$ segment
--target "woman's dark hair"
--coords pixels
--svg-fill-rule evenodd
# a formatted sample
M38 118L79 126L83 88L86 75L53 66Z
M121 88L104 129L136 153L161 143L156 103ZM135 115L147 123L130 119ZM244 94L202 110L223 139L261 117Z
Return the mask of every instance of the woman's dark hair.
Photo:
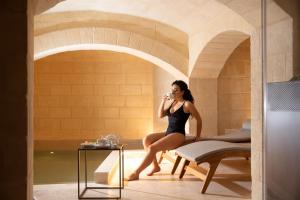
M194 99L192 95L190 89L189 91L188 86L184 81L180 80L175 80L172 84L172 86L175 85L179 86L180 90L183 91L184 91L183 98L185 100L187 100L193 103L194 103Z

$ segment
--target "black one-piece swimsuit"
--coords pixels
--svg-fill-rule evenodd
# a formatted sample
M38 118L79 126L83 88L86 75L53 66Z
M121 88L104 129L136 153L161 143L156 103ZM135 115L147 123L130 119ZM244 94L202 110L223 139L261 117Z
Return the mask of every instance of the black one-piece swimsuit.
M190 115L190 113L185 113L183 109L184 102L180 108L175 111L176 112L171 113L170 110L172 106L172 104L168 110L167 109L168 123L169 121L168 127L166 131L166 135L173 133L180 133L184 135L185 135L185 125Z

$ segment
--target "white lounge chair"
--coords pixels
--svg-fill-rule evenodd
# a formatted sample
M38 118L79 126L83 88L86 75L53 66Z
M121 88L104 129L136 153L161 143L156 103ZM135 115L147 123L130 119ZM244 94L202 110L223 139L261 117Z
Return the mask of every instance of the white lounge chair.
M233 143L221 141L201 141L193 143L177 148L175 152L177 156L172 172L174 173L181 159L184 158L184 162L179 176L180 180L184 175L187 170L194 175L198 177L204 181L204 184L202 188L201 193L205 193L208 186L218 166L222 159L230 157L243 157L248 158L251 156L251 152L250 143ZM205 162L209 163L209 168L206 173L202 168L197 167L202 163L206 163Z
M242 128L230 130L228 134L211 137L201 138L201 141L195 142L195 137L191 136L186 136L186 140L184 144L180 147L174 150L175 156L171 155L170 151L163 151L160 156L159 163L165 158L173 163L174 163L171 173L174 174L182 158L186 159L180 174L180 178L182 178L187 168L195 175L200 178L204 179L204 184L201 192L205 193L206 190L217 167L223 158L232 157L245 157L247 160L251 155L250 145L251 139L251 120L247 120L242 124ZM207 172L197 166L203 162L208 162L210 166L209 171ZM199 169L201 169L202 173L199 173Z

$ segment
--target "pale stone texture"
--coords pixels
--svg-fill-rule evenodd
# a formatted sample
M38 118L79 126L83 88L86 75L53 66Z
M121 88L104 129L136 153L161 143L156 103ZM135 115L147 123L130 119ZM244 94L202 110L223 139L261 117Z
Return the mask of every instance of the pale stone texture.
M250 81L250 40L248 39L239 45L234 51L228 59L225 64L218 78L218 134L224 134L226 129L238 129L242 127L242 123L247 119L251 119L251 113L250 96L251 92Z
M81 27L58 30L51 30L42 34L35 36L35 55L43 54L54 49L65 48L69 46L84 45L90 44L91 45L106 44L113 45L117 48L120 46L138 50L156 57L169 63L175 67L181 72L186 73L187 69L188 60L187 55L184 55L176 49L173 49L173 46L167 43L149 38L145 35L141 35L137 33L133 32L123 31L119 31L119 29L105 28Z
M206 78L217 78L225 63L231 54L238 45L243 41L249 38L249 34L246 34L242 32L236 31L225 31L223 32L219 32L214 35L215 33L208 34L210 37L213 36L215 37L210 38L202 49L193 66L190 66L189 71L191 77Z
M35 124L34 128L36 140L80 140L93 139L109 133L117 133L121 138L132 139L136 139L140 138L147 133L152 130L152 124L153 112L153 92L148 91L153 89L153 69L154 65L135 57L126 54L107 52L85 51L79 52L71 52L59 54L36 61L35 66L35 101L34 108ZM135 129L133 123L134 118L138 122ZM45 91L50 92L41 92L41 88ZM131 120L128 125L127 120ZM99 78L105 81L97 80ZM80 135L80 132L85 134Z
M194 78L190 79L190 88L193 94L195 101L195 103L194 103L198 110L201 116L203 125L202 127L202 131L201 136L206 137L213 136L217 135L217 114L218 110L217 101L217 80L215 79L207 79ZM196 135L196 120L190 120L190 128L189 132L194 135Z
M262 138L263 140L262 128L262 76L258 76L262 74L261 50L262 45L260 29L257 29L251 36L251 150L252 156L251 161L252 189L252 198L257 200L263 199L262 182L263 182L262 171L263 162L262 159L263 152L262 147Z
M267 62L268 82L276 82L285 81L291 79L293 75L292 70L293 72L293 22L291 18L287 18L276 23L271 24L267 26ZM271 18L275 13L269 13Z

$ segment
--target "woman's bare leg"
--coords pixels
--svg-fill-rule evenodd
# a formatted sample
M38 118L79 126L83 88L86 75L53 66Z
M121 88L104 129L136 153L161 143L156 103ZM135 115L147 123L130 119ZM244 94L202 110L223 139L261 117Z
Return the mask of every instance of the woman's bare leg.
M148 151L148 147L152 144L165 136L165 133L152 133L154 134L150 134L146 136L143 140L143 145L145 150ZM158 164L156 156L154 156L152 164L153 164L153 169L146 175L150 176L157 172L159 172L161 170L159 164Z
M172 133L174 134L170 134L160 139L152 144L148 146L148 151L144 159L140 165L128 178L129 181L139 179L139 175L147 166L151 164L151 163L154 159L155 156L156 158L156 154L158 151L169 150L176 148L180 146L184 143L185 139L185 137L183 134L177 133Z

